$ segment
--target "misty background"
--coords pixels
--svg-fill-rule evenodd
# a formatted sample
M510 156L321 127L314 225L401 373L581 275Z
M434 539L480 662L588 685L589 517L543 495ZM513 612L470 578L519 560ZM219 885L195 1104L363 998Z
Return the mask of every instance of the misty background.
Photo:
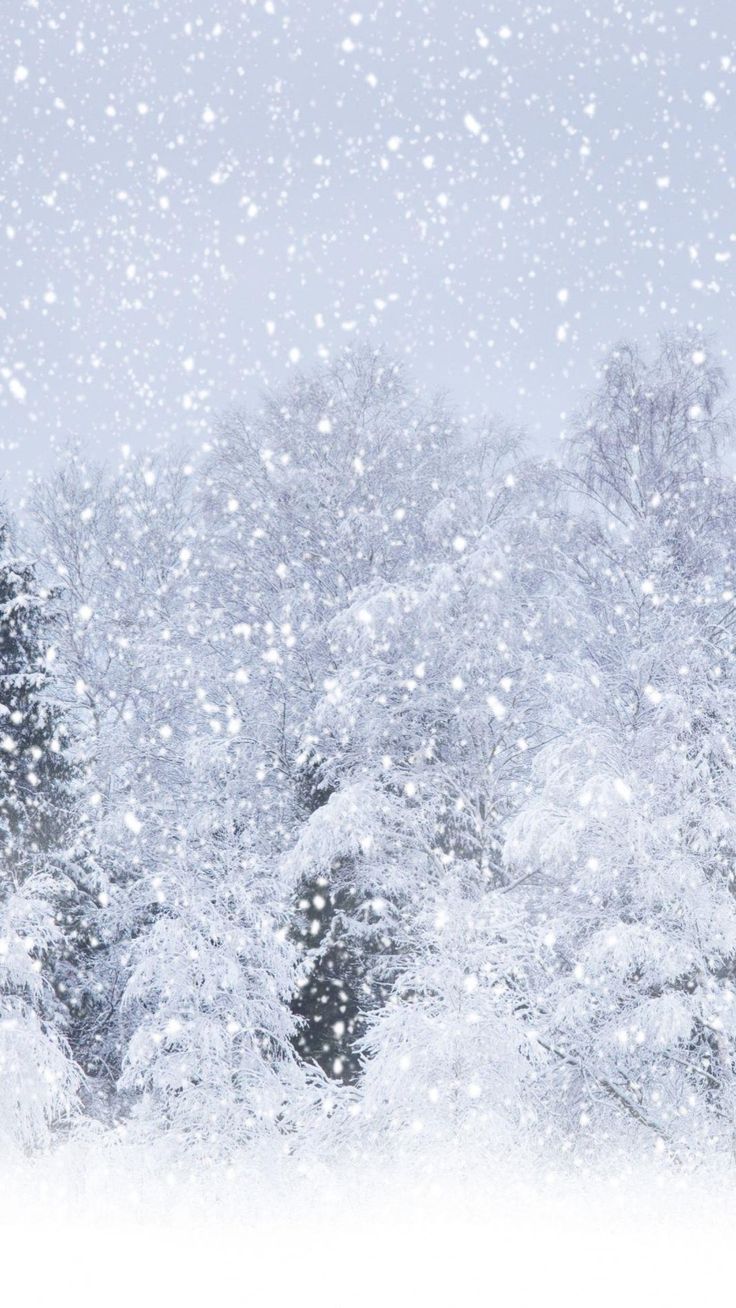
M81 0L15 6L0 43L3 257L0 263L0 455L6 491L49 464L69 440L81 439L99 453L206 439L216 414L353 343L369 339L404 359L421 388L446 390L463 413L499 412L525 426L537 447L552 448L607 347L624 335L648 345L662 329L691 325L712 334L730 372L734 349L734 77L736 14L723 0L697 4L540 3L450 4L449 0L308 5L302 0L131 1L114 6Z

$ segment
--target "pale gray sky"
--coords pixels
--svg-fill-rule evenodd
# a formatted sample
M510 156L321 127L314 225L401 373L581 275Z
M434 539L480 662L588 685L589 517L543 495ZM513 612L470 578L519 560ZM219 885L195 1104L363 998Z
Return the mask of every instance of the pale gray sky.
M0 38L2 148L0 455L11 485L21 469L40 468L68 437L82 438L103 451L205 437L215 412L350 342L367 337L404 357L421 387L447 389L465 411L496 410L524 423L540 440L553 441L607 346L625 333L647 342L662 328L696 322L714 333L730 367L736 343L733 270L736 248L734 180L736 9L728 0L689 4L569 0L491 3L245 0L18 0Z

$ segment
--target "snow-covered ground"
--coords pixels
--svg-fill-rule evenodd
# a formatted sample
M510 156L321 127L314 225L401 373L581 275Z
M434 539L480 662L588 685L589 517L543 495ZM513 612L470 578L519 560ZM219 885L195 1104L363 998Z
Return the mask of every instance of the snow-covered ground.
M517 1172L507 1161L478 1169L435 1165L432 1174L410 1173L375 1162L356 1169L241 1159L228 1167L186 1164L122 1145L72 1143L40 1160L3 1166L0 1250L5 1303L146 1304L350 1305L595 1304L667 1305L706 1302L731 1284L736 1207L736 1176L706 1170L691 1174L646 1164L640 1170L602 1169L579 1174Z

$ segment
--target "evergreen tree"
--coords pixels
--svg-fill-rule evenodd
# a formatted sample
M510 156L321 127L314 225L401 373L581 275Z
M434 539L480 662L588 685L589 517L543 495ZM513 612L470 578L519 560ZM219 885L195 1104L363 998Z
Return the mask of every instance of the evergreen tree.
M70 892L65 844L69 831L70 812L69 773L62 722L50 694L47 619L48 594L38 586L32 565L9 554L7 528L1 529L0 542L0 1139L28 1148L45 1142L51 1125L72 1113L79 1079L66 1042L64 1008L54 991L55 966L67 947L64 938L64 906Z
M226 1148L281 1119L287 1083L294 1112L303 1082L291 1042L293 1023L289 1003L296 982L284 919L289 896L277 882L280 823L267 817L278 810L279 794L259 772L258 714L235 705L231 675L222 678L221 646L232 636L219 608L210 609L211 584L208 528L187 471L129 460L112 476L102 477L79 464L60 473L42 501L50 562L64 580L58 642L64 685L83 750L82 806L90 867L102 882L93 916L98 943L85 971L85 1006L78 1028L85 1064L100 1106L118 1119L132 1116L145 1134L171 1130L190 1144Z
M535 515L545 484L518 463L518 453L504 433L488 434L458 449L426 514L424 563L410 584L366 584L330 627L335 669L315 713L311 738L314 766L332 798L306 821L294 854L302 869L328 867L331 885L350 890L354 909L344 926L364 971L354 1059L363 1058L361 1085L364 1111L374 1124L414 1133L453 1130L471 1121L496 1138L523 1114L522 1072L529 1074L529 1044L516 1008L523 928L501 857L504 824L522 801L531 757L544 738L544 697L540 645L549 632L540 618L538 590L544 585Z
M298 842L301 831L327 802L331 788L320 781L323 750L313 716L341 656L336 630L363 587L388 585L423 569L428 542L425 519L446 473L446 455L455 426L440 404L422 405L412 393L399 368L380 351L367 348L347 353L330 367L299 378L267 400L260 413L234 413L222 424L207 470L210 541L204 624L221 685L228 688L237 717L249 727L251 766L259 778L259 804L272 828L277 813L282 853ZM310 862L307 871L297 855L290 863L295 907L294 933L302 947L299 987L292 1006L299 1021L297 1049L337 1079L353 1080L358 1069L353 1044L362 1028L360 1010L376 998L377 981L369 975L375 940L385 933L385 923L366 923L374 914L352 857L338 850L326 861ZM334 755L340 783L345 779L339 749Z

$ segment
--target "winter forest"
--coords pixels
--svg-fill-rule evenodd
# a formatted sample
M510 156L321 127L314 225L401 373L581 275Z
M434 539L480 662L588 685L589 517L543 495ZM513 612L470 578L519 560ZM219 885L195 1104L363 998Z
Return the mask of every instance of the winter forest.
M655 355L623 342L607 356L557 458L535 459L503 420L460 424L449 400L424 398L390 354L367 345L290 380L258 405L230 410L192 454L124 457L100 466L76 452L36 487L32 517L19 533L6 506L0 574L0 814L0 1130L4 1150L35 1151L89 1130L146 1144L163 1140L192 1157L227 1158L237 1151L412 1158L440 1149L572 1159L650 1154L677 1161L732 1157L736 1144L736 630L734 430L723 377L711 340L669 334Z
M736 1195L736 4L721 0L138 0L14 0L0 33L0 1300L52 1308L331 1308L507 1308L727 1303L733 1296Z

